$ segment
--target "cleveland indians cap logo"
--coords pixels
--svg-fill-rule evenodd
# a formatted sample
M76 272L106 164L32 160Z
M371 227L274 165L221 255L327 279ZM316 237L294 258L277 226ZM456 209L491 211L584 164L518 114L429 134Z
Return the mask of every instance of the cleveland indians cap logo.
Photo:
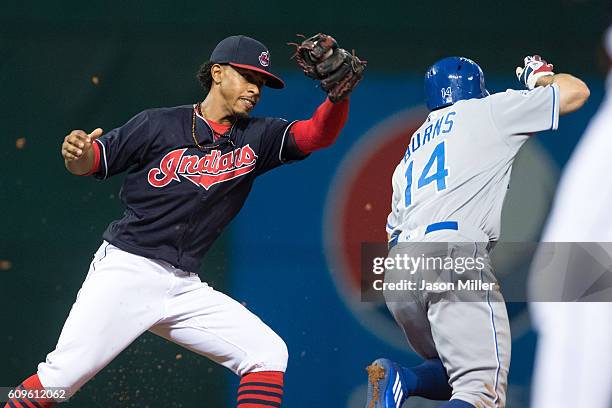
M259 59L260 64L265 67L268 67L270 63L269 51L265 51L260 54Z
M151 186L158 188L165 187L173 181L181 181L180 176L207 190L212 186L247 174L255 169L257 156L251 147L247 145L222 155L219 150L214 150L205 156L185 155L186 148L174 150L168 153L161 159L159 167L153 168L148 172L148 181Z

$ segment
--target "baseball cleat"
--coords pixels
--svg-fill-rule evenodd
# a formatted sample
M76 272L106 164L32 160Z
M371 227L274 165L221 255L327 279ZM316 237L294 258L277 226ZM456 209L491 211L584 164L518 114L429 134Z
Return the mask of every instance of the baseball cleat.
M400 365L388 359L381 358L376 360L369 366L365 369L368 373L368 387L366 408L400 408L408 396L408 391L407 386L403 378Z

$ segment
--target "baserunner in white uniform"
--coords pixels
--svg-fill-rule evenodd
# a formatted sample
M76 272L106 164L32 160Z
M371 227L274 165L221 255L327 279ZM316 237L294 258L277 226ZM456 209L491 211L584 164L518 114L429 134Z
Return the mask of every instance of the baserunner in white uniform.
M424 123L412 136L405 153L393 175L392 209L387 222L391 258L401 255L424 259L420 266L409 272L398 267L386 269L385 284L414 280L414 290L387 290L384 294L389 309L415 351L426 360L422 365L408 369L387 359L377 359L368 368L368 408L400 407L407 397L415 395L431 399L448 400L441 407L505 407L511 338L506 308L491 268L488 252L493 243L500 238L501 210L508 187L513 161L522 145L533 133L557 128L559 116L579 109L589 96L589 90L582 81L568 74L554 74L551 66L537 56L529 56L517 70L517 77L529 88L523 91L511 90L490 95L485 86L483 73L479 66L468 58L452 57L439 61L428 70L425 79L426 103L431 112ZM468 267L466 259L471 259L472 268Z

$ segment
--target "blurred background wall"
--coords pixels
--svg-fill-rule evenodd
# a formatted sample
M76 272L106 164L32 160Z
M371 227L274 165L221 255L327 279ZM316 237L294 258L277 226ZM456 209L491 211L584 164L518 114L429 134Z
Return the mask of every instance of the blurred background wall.
M107 223L123 214L118 198L121 176L103 182L72 176L65 171L59 150L63 138L71 129L112 129L145 108L193 103L204 98L193 75L218 41L231 34L245 34L261 40L271 49L272 67L286 79L285 91L265 90L255 115L307 119L325 95L300 73L291 58L295 34L328 33L369 62L367 76L353 96L349 121L336 145L300 163L281 168L259 179L245 207L208 255L201 278L243 302L286 339L290 351L285 407L363 407L366 364L382 354L409 364L418 362L381 305L359 303L358 278L354 265L360 241L383 240L391 173L411 133L423 119L422 74L435 60L448 55L464 55L481 63L491 92L519 87L513 71L527 53L540 53L561 72L570 72L586 80L593 94L583 111L561 119L559 132L541 134L527 144L516 164L504 215L502 240L537 241L561 169L603 96L605 59L600 47L601 34L609 22L609 0L516 1L363 2L291 3L278 1L188 2L82 2L77 0L52 2L1 2L0 15L0 386L13 386L35 371L37 364L52 350ZM64 406L73 407L232 407L237 377L202 358L148 334L141 337ZM512 316L513 348L508 407L527 407L535 342L524 304L508 304ZM501 273L521 280L527 260L499 256L496 265ZM410 406L428 407L437 405L422 401Z

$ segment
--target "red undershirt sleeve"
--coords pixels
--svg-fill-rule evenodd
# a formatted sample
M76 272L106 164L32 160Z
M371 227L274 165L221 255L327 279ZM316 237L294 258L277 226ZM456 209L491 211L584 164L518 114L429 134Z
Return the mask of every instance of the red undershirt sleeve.
M307 154L333 144L339 135L348 117L349 107L349 98L334 104L327 97L324 102L318 107L310 119L296 122L290 129L290 133L293 137L298 148L302 152Z
M99 170L100 160L100 149L98 144L95 140L92 144L92 146L94 153L94 161L91 169L86 173L81 176L89 176L95 173Z

